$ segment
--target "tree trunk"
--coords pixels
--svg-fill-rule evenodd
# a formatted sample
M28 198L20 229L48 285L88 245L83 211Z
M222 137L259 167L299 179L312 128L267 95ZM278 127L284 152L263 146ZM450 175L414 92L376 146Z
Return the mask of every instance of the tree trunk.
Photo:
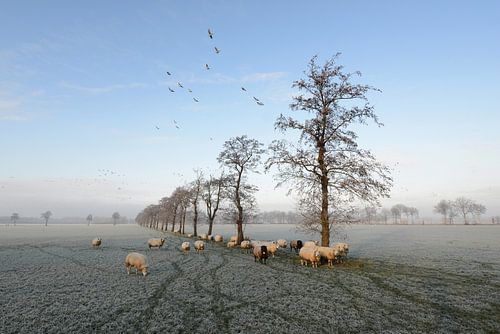
M209 228L208 229L208 235L211 235L212 233L213 221L214 221L213 217L209 216L208 219Z
M243 233L242 225L243 221L243 208L241 205L240 190L240 186L242 171L239 171L236 189L235 188L236 193L235 194L236 204L238 212L238 215L236 223L237 225L237 245L240 245L244 238Z
M321 236L321 245L325 247L329 247L330 237L330 229L328 211L328 205L329 207L328 198L328 177L325 165L324 158L325 150L324 145L319 145L318 163L322 173L321 180L322 202L321 207L321 211L320 222L322 227Z
M193 227L193 235L196 236L197 236L197 230L198 212L197 205L195 202L194 206L194 210ZM211 232L211 230L209 234L210 236Z

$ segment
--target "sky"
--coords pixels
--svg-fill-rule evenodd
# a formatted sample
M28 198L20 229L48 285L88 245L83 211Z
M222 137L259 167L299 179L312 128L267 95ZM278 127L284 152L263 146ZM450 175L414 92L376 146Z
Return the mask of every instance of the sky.
M234 136L247 135L266 144L284 136L274 130L274 122L279 114L306 117L290 110L289 105L297 92L292 86L293 81L302 78L308 62L316 54L321 63L340 51L339 62L349 71L362 71L359 82L377 87L382 92L369 94L369 98L384 126L370 125L357 128L360 146L371 150L380 161L393 168L394 185L390 199L382 201L385 206L401 203L419 208L421 215L431 215L434 204L440 200L466 196L486 205L489 216L500 214L500 79L500 4L496 1L425 1L411 2L389 1L147 1L21 1L2 1L0 17L0 217L16 212L23 216L36 216L49 209L55 217L96 215L109 217L115 211L133 218L140 210L193 179L195 167L209 173L218 171L217 157L225 141ZM286 196L286 189L275 189L275 182L271 174L250 174L249 181L259 186L257 200L261 210L289 210L295 207L293 198ZM213 40L207 36L208 27L214 32ZM256 105L253 95L265 105Z

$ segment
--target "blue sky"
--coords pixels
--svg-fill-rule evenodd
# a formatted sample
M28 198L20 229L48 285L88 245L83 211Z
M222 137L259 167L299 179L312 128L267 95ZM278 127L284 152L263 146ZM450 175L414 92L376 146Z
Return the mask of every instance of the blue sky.
M288 106L295 91L291 87L292 81L300 78L310 58L317 53L321 61L341 51L340 62L350 71L359 70L364 74L360 81L381 88L382 92L369 96L385 126L381 128L372 125L359 129L361 145L372 149L381 160L394 167L395 186L386 206L402 202L428 214L439 199L464 195L482 202L489 208L488 215L500 214L500 142L499 138L500 108L498 97L500 90L500 6L496 1L386 2L361 1L353 2L321 1L313 2L267 1L152 1L145 3L134 1L87 1L78 3L63 1L3 1L0 16L0 132L0 216L17 211L22 215L35 215L50 208L56 216L84 215L88 212L106 216L116 210L131 216L193 177L193 168L217 169L216 159L224 141L233 136L246 134L267 144L280 135L274 131L273 122L280 113L291 113ZM262 188L257 199L262 210L293 208L293 199L285 197L283 190L273 190L272 175L254 175L249 179ZM120 174L101 180L98 169L110 169ZM208 39L207 28L214 30L214 40ZM266 104L260 107L251 99L257 97ZM214 45L222 51L219 55L214 52Z

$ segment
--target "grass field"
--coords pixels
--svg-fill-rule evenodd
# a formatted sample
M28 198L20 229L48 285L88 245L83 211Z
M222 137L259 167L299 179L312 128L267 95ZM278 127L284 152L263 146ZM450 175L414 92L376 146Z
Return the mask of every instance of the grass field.
M166 234L166 246L160 250L147 250L146 239L163 233L135 226L86 226L55 225L46 227L25 225L21 226L0 227L0 333L115 332L182 333L267 333L424 332L499 333L500 329L500 256L499 227L472 227L465 231L436 229L424 231L402 226L391 228L358 227L348 233L352 251L347 262L332 269L301 267L295 254L282 250L265 265L254 263L253 256L211 242L202 254L180 252L180 244L188 238ZM129 251L139 251L147 256L150 264L150 276L127 275L123 261ZM249 231L257 236L290 233L288 227L261 226ZM103 238L103 248L95 250L90 247L90 241L95 235Z

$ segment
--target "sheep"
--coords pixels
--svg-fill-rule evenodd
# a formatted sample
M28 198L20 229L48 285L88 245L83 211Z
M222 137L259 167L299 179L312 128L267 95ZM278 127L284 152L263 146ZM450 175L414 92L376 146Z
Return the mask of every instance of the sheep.
M265 245L267 248L268 253L275 257L275 255L279 247L275 241L252 241L252 245L253 247Z
M307 242L303 243L303 247L314 247L318 246L319 242L317 241L305 241Z
M188 239L189 238L192 238L194 235L191 233L187 234Z
M245 240L241 242L240 247L242 249L246 251L247 254L249 250L252 249L252 245L250 241L249 240Z
M207 240L208 238L207 234L202 234L198 237L202 240Z
M287 246L287 241L284 239L280 239L276 241L278 242L277 243L280 248L285 248L286 250Z
M234 241L236 244L237 242L238 237L236 236L231 236L229 241Z
M234 248L236 246L236 242L234 241L229 241L227 244L227 248Z
M197 241L195 241L194 246L195 250L199 253L201 251L205 249L205 243L203 241L199 240Z
M297 254L299 251L303 246L303 242L300 240L293 240L290 242L290 246L291 252L293 248Z
M223 242L223 237L220 235L215 235L214 237L214 241L217 242Z
M207 240L212 241L214 240L214 236L212 235L207 235Z
M163 238L153 238L148 240L148 246L150 250L153 247L157 247L159 249L164 245L165 241L165 239Z
M127 255L125 260L125 264L127 271L128 274L130 274L130 270L131 266L136 268L136 273L137 275L140 270L145 277L148 273L148 266L146 257L140 253L132 252Z
M312 263L311 264L313 268L317 268L321 257L320 253L316 247L302 247L300 250L299 255L301 259L301 265L303 265L307 266L308 261Z
M101 246L102 240L101 238L94 238L91 243L92 247L95 248L99 248L100 244Z
M330 268L333 267L333 263L335 260L339 255L340 254L338 249L333 247L323 247L319 246L316 248L320 253L321 257L326 259L328 261L328 265Z
M349 245L346 243L338 243L333 246L337 251L338 249L338 257L339 262L343 262L343 260L347 255L349 251Z
M257 245L253 247L254 262L258 261L256 260L258 259L260 263L262 263L266 264L266 263L268 256L267 246L263 245Z
M190 242L186 242L188 241L184 242L181 245L181 249L184 251L189 251L190 249Z

